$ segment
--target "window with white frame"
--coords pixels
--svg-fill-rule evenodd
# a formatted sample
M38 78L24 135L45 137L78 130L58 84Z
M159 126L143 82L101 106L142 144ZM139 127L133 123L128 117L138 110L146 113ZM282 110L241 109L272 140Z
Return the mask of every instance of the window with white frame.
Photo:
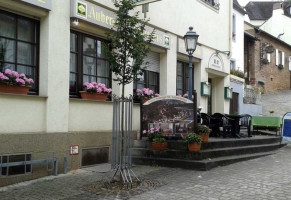
M276 50L276 66L284 67L285 61L285 53L277 49Z
M213 7L217 9L219 9L219 0L199 0L203 2L204 2Z

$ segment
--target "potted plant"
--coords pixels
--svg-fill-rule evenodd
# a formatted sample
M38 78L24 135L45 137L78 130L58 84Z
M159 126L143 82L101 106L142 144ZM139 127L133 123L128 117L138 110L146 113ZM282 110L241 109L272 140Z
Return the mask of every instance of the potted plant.
M164 150L166 149L168 144L167 145L166 139L165 139L160 131L160 128L152 128L148 131L144 130L143 133L147 135L148 139L148 140L152 142L152 148L155 150Z
M202 138L202 142L208 142L209 136L209 135L212 130L210 129L205 125L198 125L197 127L197 131L201 137Z
M136 90L137 96L142 97L143 97L143 104L149 100L150 99L155 97L159 97L160 95L158 93L154 94L153 90L151 90L148 88L144 88L141 90L142 89L138 89Z
M276 112L274 110L270 110L269 112L272 117L274 115L272 114Z
M165 138L163 137L157 137L159 138L154 138L152 142L152 149L155 150L163 150L167 149L168 144L167 143Z
M269 64L269 63L268 59L264 59L266 58L262 59L262 63L265 64Z
M82 99L95 100L106 101L106 100L108 96L112 91L112 89L110 88L106 88L105 84L93 82L91 83L85 82L83 85L85 91L80 91L80 92Z
M10 70L11 69L6 69L4 73L1 73L0 71L0 92L3 93L23 94L28 94L29 90L31 86L34 82L34 80L30 78L27 78L25 74L21 73L19 74L18 72Z
M200 135L193 133L188 134L185 138L186 143L187 141L188 146L188 150L192 152L196 152L200 151L202 140Z

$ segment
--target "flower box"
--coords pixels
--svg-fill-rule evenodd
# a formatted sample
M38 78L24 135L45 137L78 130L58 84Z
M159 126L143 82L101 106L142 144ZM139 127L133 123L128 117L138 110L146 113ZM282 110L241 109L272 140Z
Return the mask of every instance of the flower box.
M89 93L85 91L80 91L81 97L82 99L93 100L106 101L106 100L108 96L108 94L106 93L100 93L102 94L94 93Z
M201 136L202 140L203 143L204 141L204 143L208 142L209 136L209 134L202 133L198 134Z
M33 79L29 78L27 78L25 74L21 73L20 75L19 73L15 71L11 71L10 69L6 69L4 73L0 72L0 92L3 93L21 94L26 95L28 94L30 87L34 82Z
M0 93L5 93L20 94L27 95L29 91L30 87L29 86L13 85L6 85L0 84Z

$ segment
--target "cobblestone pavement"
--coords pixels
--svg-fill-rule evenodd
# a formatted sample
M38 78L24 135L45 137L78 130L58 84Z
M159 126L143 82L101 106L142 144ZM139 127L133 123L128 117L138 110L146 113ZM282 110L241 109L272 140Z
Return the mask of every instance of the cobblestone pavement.
M273 110L276 112L272 115L277 116L282 116L287 112L291 112L291 101L290 103L291 95L291 91L289 90L286 91L278 92L270 94L263 94L262 97L262 101L263 115L269 116L270 115L269 111L272 110Z
M238 199L249 200L264 200L268 199L273 200L284 200L291 199L291 145L280 149L278 153L273 155L213 169L205 172L172 168L165 168L157 166L138 166L134 167L134 171L142 178L148 180L149 185L143 185L137 189L130 190L122 189L116 193L98 188L94 191L88 190L87 186L93 185L108 174L102 173L97 172L92 168L83 169L66 175L61 175L57 177L48 177L23 184L0 188L0 200L80 200L103 199L160 200L179 200L186 199L217 200L234 200Z

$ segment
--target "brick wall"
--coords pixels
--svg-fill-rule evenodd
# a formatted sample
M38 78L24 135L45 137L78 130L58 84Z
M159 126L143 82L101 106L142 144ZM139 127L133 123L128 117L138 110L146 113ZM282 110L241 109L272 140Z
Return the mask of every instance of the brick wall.
M264 93L270 93L278 91L286 90L290 90L290 80L289 61L288 59L291 54L291 47L285 44L266 34L261 32L256 34L258 40L254 42L251 42L250 49L250 84L258 87L260 85L257 83L262 82L264 85ZM271 55L271 62L267 64L263 64L261 61L261 46L268 43L271 44L274 48L279 50L285 53L285 62L284 69L280 69L276 64L276 55L275 50ZM267 58L267 53L264 53L265 58ZM246 47L245 49L245 58L246 56ZM246 64L245 66L245 72L246 70Z

